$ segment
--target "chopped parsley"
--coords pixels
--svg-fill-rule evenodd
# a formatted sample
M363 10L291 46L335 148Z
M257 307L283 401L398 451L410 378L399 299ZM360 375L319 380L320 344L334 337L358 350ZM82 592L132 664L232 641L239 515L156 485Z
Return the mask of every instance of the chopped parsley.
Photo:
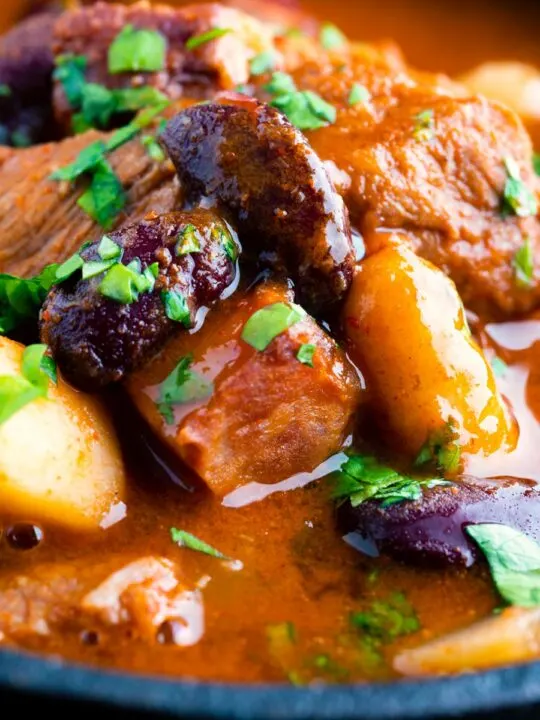
M540 154L536 153L533 154L532 162L534 171L536 175L540 175Z
M26 323L36 321L41 307L49 290L56 281L57 264L48 266L38 275L33 278L25 279L6 274L0 274L0 335L6 335Z
M454 420L450 419L441 429L435 431L430 435L421 449L415 461L415 465L419 467L430 465L434 466L437 470L443 474L454 474L459 468L461 456L461 452L459 442L459 434Z
M109 237L105 234L98 245L97 251L99 256L103 261L119 259L122 255L123 251L121 247Z
M322 27L319 36L320 44L327 50L333 50L344 46L347 42L346 36L340 31L338 27L331 23L325 23Z
M201 247L196 226L189 224L182 229L178 235L178 240L175 249L176 255L180 256L192 253L198 253L201 251Z
M87 58L82 55L65 54L57 57L55 61L56 66L53 75L54 79L60 82L67 100L69 104L72 108L79 107L82 102L82 95L85 84L86 84L85 75L87 67Z
M21 364L21 375L0 375L0 424L4 423L17 412L31 402L39 398L47 397L49 382L56 382L56 366L53 359L47 355L47 345L38 344L26 347L22 355Z
M316 93L308 90L304 91L299 91L291 77L285 73L275 72L265 88L273 97L270 104L286 115L290 122L302 131L319 129L335 122L337 115L336 108L327 102Z
M12 91L8 84L1 83L0 86L0 97L9 97L12 95Z
M157 30L137 29L129 23L123 28L110 45L108 53L108 71L113 74L125 72L156 72L164 69L165 65L167 46L167 41L164 35Z
M467 533L476 543L482 551L488 563L493 580L501 596L508 604L523 607L535 607L540 606L540 546L518 530L502 524L489 524L468 525L465 529Z
M192 370L193 359L192 354L181 358L175 368L160 385L157 407L167 424L174 425L174 406L196 401L210 396L213 392L213 384L198 373Z
M364 86L358 83L354 83L350 92L348 99L348 105L353 106L369 101L371 96L369 90Z
M369 500L379 501L382 507L387 507L402 501L412 501L419 500L422 496L422 487L430 488L448 483L439 479L429 478L415 478L401 473L381 463L374 456L365 456L356 454L349 457L342 465L339 471L332 474L333 486L332 497L337 500L343 502L348 499L354 508Z
M420 624L414 609L403 593L395 592L385 601L374 601L368 611L352 612L349 617L350 624L377 645L389 643L400 637L417 632L420 628Z
M213 239L219 241L228 259L233 263L237 260L239 253L239 249L230 232L220 225L213 225L211 231Z
M121 181L107 161L101 160L94 168L89 186L77 201L78 206L103 228L108 229L113 226L119 213L123 210L127 200Z
M256 311L248 320L245 324L241 336L243 341L259 351L265 350L274 339L289 328L306 317L305 311L298 305L280 302L266 306Z
M516 215L520 217L526 217L536 215L537 211L537 201L534 193L521 178L521 173L518 163L511 157L504 158L504 165L507 173L507 177L503 193L502 206L502 211L503 215Z
M315 344L302 344L297 353L296 357L300 363L313 367L313 358L316 348Z
M137 301L142 293L150 292L153 290L158 269L157 263L154 263L141 272L141 262L136 258L126 266L114 259L107 261L115 263L106 269L105 274L98 287L98 292L107 298L122 304L131 304Z
M76 273L80 269L83 267L84 262L81 256L77 253L70 257L63 263L57 267L55 275L55 281L59 283L64 282Z
M190 51L195 49L211 41L222 37L227 34L233 32L232 28L215 28L194 36L188 39L185 45L186 49Z
M276 52L269 50L256 55L250 62L250 74L254 76L258 76L273 70L276 64Z
M531 288L534 272L534 256L533 249L530 237L526 237L522 245L515 253L512 264L514 271L516 283L519 287L526 288Z
M431 109L426 109L417 114L414 119L414 124L413 135L416 140L423 142L427 142L433 139L435 135L434 111Z
M190 326L191 320L188 304L185 295L176 290L167 290L162 293L162 299L164 306L166 316L171 320L183 324L186 328Z
M210 545L189 532L172 527L174 528L169 528L172 541L181 547L187 548L219 559L230 560L228 557Z
M149 157L153 160L157 162L161 162L165 160L165 154L162 148L154 136L149 134L150 135L144 135L141 137L141 141L146 150Z

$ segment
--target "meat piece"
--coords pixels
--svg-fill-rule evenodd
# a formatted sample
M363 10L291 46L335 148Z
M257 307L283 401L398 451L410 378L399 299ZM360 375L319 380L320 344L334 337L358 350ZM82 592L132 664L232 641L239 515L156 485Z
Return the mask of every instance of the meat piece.
M285 271L294 279L305 302L313 312L343 297L351 282L354 259L348 214L324 167L301 133L273 108L238 96L238 100L223 98L223 103L194 106L179 114L169 122L162 136L162 141L175 165L189 199L195 203L206 197L233 217L247 253L264 253L262 261Z
M87 61L86 78L88 82L101 84L111 89L151 85L174 99L183 96L202 98L209 97L219 89L228 89L249 80L249 60L256 55L272 48L272 30L245 13L217 4L203 4L177 8L140 2L129 7L119 4L98 2L90 6L64 13L55 26L54 41L54 56L69 54L84 55ZM108 50L115 37L127 24L139 29L158 30L167 40L167 49L164 69L157 72L125 72L110 74L108 68ZM57 82L54 91L55 114L64 127L73 113L61 83ZM192 50L186 49L186 41L214 29L226 29L231 31L215 39L202 43Z
M466 668L467 672L479 671L524 663L537 659L540 655L540 609L511 607L494 616L457 631L414 648L402 650L394 659L394 668L403 675L417 677L438 675L461 674Z
M122 252L121 261L86 280L79 273L51 289L41 310L40 327L42 341L47 344L65 377L78 388L95 391L137 369L165 343L166 339L180 329L192 327L200 309L211 305L221 297L235 279L237 247L230 228L207 209L192 212L161 215L150 214L142 221L122 228L107 236ZM112 273L126 268L133 261L139 264L139 277L147 287L137 288L131 299L117 298L105 291L103 284ZM81 251L80 256L85 263L101 261L98 242ZM155 272L146 283L140 273L156 263ZM175 313L167 309L169 298L182 307Z
M385 507L374 501L365 502L354 509L348 500L338 508L338 520L341 530L346 533L355 532L374 550L414 564L437 566L454 565L471 566L481 554L463 530L468 524L491 523L500 523L522 531L535 540L540 540L540 493L525 485L510 481L500 481L495 485L467 479L449 486L439 486L425 490L422 499L415 501L405 501Z
M98 240L104 231L76 203L86 186L84 180L71 184L50 180L53 171L73 162L82 150L98 139L107 139L106 135L92 131L73 138L25 150L0 149L0 271L27 277L37 274L47 264L62 261L76 252L84 242ZM179 189L172 167L167 163L154 162L138 137L109 154L108 159L121 181L127 196L126 211L117 218L117 226L128 216L133 223L145 216L150 210L162 214L176 209L180 203Z
M442 77L413 73L370 46L354 45L327 54L319 47L316 56L296 67L292 74L298 89L314 91L337 109L337 121L322 129L305 132L309 142L319 157L344 177L339 189L344 193L352 221L365 238L368 254L377 243L380 229L398 229L405 232L413 249L451 275L466 305L485 315L500 316L525 312L538 305L540 297L540 225L536 216L522 217L501 212L503 194L508 177L504 159L513 158L517 163L523 183L536 195L539 183L533 172L531 142L515 112L485 98L469 96L466 90ZM513 260L529 237L535 259L532 281L525 285L518 283ZM354 82L366 88L369 99L350 105L349 98ZM267 100L268 93L261 87L258 96ZM268 78L260 78L262 87Z
M350 355L365 376L371 399L371 422L375 421L390 450L403 452L412 463L425 445L439 436L442 443L450 439L466 469L468 456L482 457L512 449L516 443L517 430L497 389L493 372L470 333L461 301L451 280L435 267L413 253L411 249L395 239L360 264L342 314ZM451 471L457 472L459 463L457 458Z
M196 334L174 339L155 360L129 379L128 390L139 409L156 431L170 446L206 483L215 494L223 496L238 486L252 481L274 483L301 472L309 472L342 447L352 418L363 397L356 373L336 344L308 315L275 337L263 351L258 351L241 338L245 324L255 312L278 303L290 303L291 293L282 285L264 284L242 297L237 293L209 314L204 325ZM162 383L182 359L186 392L183 404L173 402L167 412ZM313 344L312 367L298 360L299 348Z
M54 136L54 127L52 113L52 75L53 67L52 42L52 32L56 16L56 12L44 12L24 20L0 38L0 85L5 88L0 97L0 143L19 146L46 141Z
M185 646L196 644L203 634L204 628L204 612L200 590L189 591L179 582L174 564L165 558L157 558L149 556L134 561L114 573L82 599L80 607L83 613L106 625L117 625L128 624L137 636L148 641L155 641L158 629L166 622L171 632L174 644Z

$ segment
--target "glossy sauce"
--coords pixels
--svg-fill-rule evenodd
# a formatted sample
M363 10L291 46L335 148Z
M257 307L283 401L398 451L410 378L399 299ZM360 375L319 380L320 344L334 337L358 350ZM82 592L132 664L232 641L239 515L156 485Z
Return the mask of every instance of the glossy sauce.
M485 569L478 566L471 570L414 570L383 558L370 559L346 543L337 531L329 483L321 478L337 467L342 457L333 458L311 476L301 475L277 485L252 483L219 500L173 461L168 451L157 444L143 424L132 420L137 414L124 396L116 392L111 399L132 475L125 507L116 508L110 519L111 526L96 536L76 537L52 528L43 528L44 538L33 547L40 531L5 530L0 541L0 590L14 585L16 577L33 575L63 588L59 595L76 600L130 560L153 554L175 561L187 588L201 587L204 605L204 634L192 647L179 647L168 642L167 627L157 632L153 643L133 639L120 629L114 632L114 642L104 642L94 627L80 627L76 618L65 620L62 632L21 638L19 646L90 663L144 672L229 681L364 681L395 676L390 660L400 648L414 646L490 614L498 602ZM370 10L346 3L334 10L334 20L363 40L384 34L400 42L413 63L423 67L458 72L483 59L506 55L540 62L536 33L523 15L517 24L513 8L483 3L446 8L418 2ZM468 468L479 475L506 475L540 481L540 373L540 318L540 314L520 322L472 326L489 357L499 356L508 366L497 382L521 426L517 449L503 460L498 455L490 468ZM375 600L386 601L394 593L403 592L420 620L420 630L390 643L367 646L349 620L350 612L369 610ZM232 563L175 546L170 537L170 527L181 528L205 540L238 563ZM297 641L276 646L271 627L293 622ZM460 38L458 53L452 43L440 43L440 32L447 36L449 20ZM330 6L313 1L312 5L327 18ZM225 346L217 364L231 362ZM216 359L204 357L210 373ZM32 523L33 518L16 517L12 521ZM23 548L12 540L20 535ZM517 27L514 38L507 27Z

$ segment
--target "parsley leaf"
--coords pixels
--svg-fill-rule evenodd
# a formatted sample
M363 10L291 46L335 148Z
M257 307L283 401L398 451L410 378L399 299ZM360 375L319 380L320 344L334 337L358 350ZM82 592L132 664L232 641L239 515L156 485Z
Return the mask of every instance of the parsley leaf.
M455 422L451 417L441 429L435 431L430 435L421 449L415 461L415 466L420 467L426 465L433 464L441 473L455 473L459 468L461 453L459 442L459 435Z
M48 387L49 381L56 383L56 366L53 359L46 355L47 346L39 344L26 347L22 355L21 364L21 375L0 375L0 424L4 423L18 411L31 402L41 397L46 397L48 393Z
M82 94L85 83L85 74L87 66L87 58L82 55L65 54L56 57L55 62L56 66L53 75L54 79L61 83L66 97L71 107L75 108L79 107L82 101Z
M467 533L477 544L487 559L493 580L502 598L509 604L524 607L540 606L540 546L521 532L505 525L489 524L468 525L465 529Z
M12 91L8 84L4 84L6 83L1 83L0 86L0 97L9 97L12 95Z
M162 70L165 66L167 43L165 36L157 30L137 29L129 23L123 28L110 45L108 53L108 69L111 74L126 72L154 72Z
M243 341L260 351L265 350L272 341L272 340L292 326L302 320L306 317L306 313L299 305L278 302L267 306L256 311L248 320L245 324L241 336Z
M333 24L329 23L325 23L322 27L320 32L319 39L322 46L327 50L332 50L344 46L347 42L346 36Z
M272 75L270 82L263 88L272 95L278 95L292 93L296 92L296 86L292 77L288 74L280 71L276 71Z
M389 643L400 637L417 632L420 628L420 624L414 609L403 593L397 592L391 595L386 602L375 601L367 611L355 612L350 614L349 619L352 626L374 641L377 645Z
M289 120L294 126L303 131L319 129L335 122L337 115L336 108L312 91L296 91L288 94L279 95L272 100L271 104L285 114Z
M40 274L33 278L25 279L6 274L0 274L0 335L6 335L29 321L36 321L41 307L49 290L56 281L57 264L46 267Z
M121 182L107 161L101 160L93 172L89 186L76 202L93 220L106 229L110 228L114 223L115 219L125 206L127 199Z
M331 476L334 482L332 497L340 502L348 499L354 508L369 500L381 501L381 507L386 507L402 501L414 501L422 498L422 488L449 484L444 481L432 478L426 479L412 477L402 474L390 467L382 464L374 456L351 455L338 471Z
M46 354L48 350L48 346L44 344L35 344L26 347L23 353L21 365L22 374L28 381L34 385L47 387L49 380L57 385L57 373L56 364L54 360L51 356Z
M507 173L507 177L503 193L502 206L502 211L503 215L515 214L520 217L526 217L536 215L537 211L537 203L535 195L532 191L521 178L521 173L518 163L511 157L504 158L504 165Z
M211 230L212 238L219 240L228 259L233 263L237 260L239 253L239 249L228 230L219 225L213 225Z
M519 287L526 288L531 288L534 272L534 257L532 245L530 237L526 237L521 247L516 252L514 256L512 265L514 270L516 283Z
M533 154L532 162L534 171L536 175L540 175L540 154L536 153Z
M121 257L123 252L122 248L108 236L104 235L101 240L98 246L97 251L100 258L104 261L113 259L117 259Z
M435 134L434 113L433 109L427 109L420 112L414 118L415 123L413 131L413 135L416 140L423 142L427 142L434 138Z
M165 309L166 316L172 321L181 323L186 327L190 326L191 319L186 297L180 292L176 290L167 290L162 293L162 298Z
M275 67L276 61L276 55L274 51L268 50L257 55L250 61L250 73L254 76L258 76L270 71Z
M60 283L65 281L71 277L80 269L82 269L84 262L78 253L76 253L59 266L56 268L55 278L56 282Z
M296 357L300 363L313 367L313 358L316 348L315 344L302 344L297 353Z
M358 83L354 83L351 89L348 99L348 104L352 106L366 102L370 99L371 96L369 90L364 86Z
M210 396L214 392L213 384L191 368L193 361L192 354L181 358L176 366L159 387L159 393L157 405L158 409L168 424L174 424L174 417L173 406L201 400Z
M188 224L182 229L178 235L178 240L175 249L176 255L183 255L201 252L201 247L196 227L192 224Z
M154 135L143 135L141 138L141 142L146 149L148 156L153 160L157 162L161 162L165 160L165 153L160 145L156 139Z
M49 177L54 180L74 181L82 175L92 170L97 164L103 160L103 157L107 149L105 143L101 141L96 141L83 148L73 162L53 172Z
M188 532L174 527L169 529L172 541L180 546L220 559L229 560L231 559L207 543Z
M194 36L188 39L185 45L186 49L190 51L195 49L215 39L220 38L229 33L233 32L232 28L215 28Z

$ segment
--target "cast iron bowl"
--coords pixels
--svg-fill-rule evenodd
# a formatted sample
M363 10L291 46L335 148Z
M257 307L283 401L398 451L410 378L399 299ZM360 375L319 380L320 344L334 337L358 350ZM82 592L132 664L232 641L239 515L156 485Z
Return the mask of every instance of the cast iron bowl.
M279 685L243 685L164 680L147 676L110 672L50 659L2 650L0 658L0 715L5 718L4 710L36 712L54 711L62 717L78 712L98 711L100 720L111 718L117 720L176 717L191 720L433 720L454 718L504 720L536 720L540 712L540 662L494 671L451 678L369 685L328 686L305 689Z

